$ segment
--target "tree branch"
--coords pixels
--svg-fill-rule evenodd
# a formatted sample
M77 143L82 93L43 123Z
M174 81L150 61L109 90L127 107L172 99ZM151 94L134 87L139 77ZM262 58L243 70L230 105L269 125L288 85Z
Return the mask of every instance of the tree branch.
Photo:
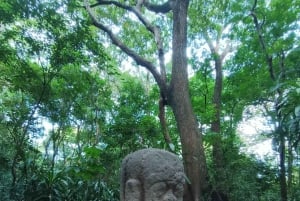
M155 4L152 4L150 3L146 0L144 3L145 7L149 10L156 13L167 13L171 11L173 6L173 1L175 0L168 0L168 1L164 3L159 5Z
M279 65L280 67L280 72L281 70L279 77L280 79L285 80L286 76L285 60L285 54L283 50L282 49L280 53L278 53L278 55L280 59Z
M154 34L155 32L155 27L151 25L151 23L145 18L144 18L140 12L140 2L138 2L136 7L124 4L116 1L98 0L98 2L97 4L93 4L98 6L101 5L115 5L115 6L120 8L131 12L135 14L135 15L142 23L147 29L149 31Z
M217 54L216 50L213 44L211 39L208 34L207 31L204 31L204 37L207 43L212 54Z
M136 7L131 6L120 3L121 2L113 1L99 0L97 5L107 5L112 4L118 7L129 11L135 14L135 15L141 22L146 28L149 31L153 34L157 46L158 52L159 61L161 77L164 82L166 81L166 74L164 60L164 51L163 44L161 36L160 28L158 26L154 26L144 17L140 11L143 4L145 4L144 0L138 0L136 6Z
M223 61L227 54L232 51L232 50L229 40L228 43L227 43L225 48L221 54L220 57L221 61Z
M170 144L172 144L172 141L168 131L167 124L165 117L165 104L163 99L162 97L159 101L159 118L162 130L162 131L164 138L164 139L168 146L168 148L171 152L172 151L174 150L170 150Z
M275 77L273 67L273 60L272 56L270 56L266 47L266 45L263 36L261 28L262 28L262 24L260 25L258 21L257 15L256 15L255 11L257 4L257 0L254 0L254 3L251 10L250 14L253 18L254 23L256 30L257 33L259 38L259 42L262 48L264 55L265 53L265 57L269 70L270 76L272 80L275 80Z
M251 12L255 12L254 11L256 8L257 4L257 0L254 0L253 6L252 7Z
M109 28L96 19L95 15L92 10L88 2L88 0L84 0L85 7L92 20L93 24L98 28L106 33L107 33L113 44L120 48L121 50L134 60L137 64L142 66L149 70L154 77L154 78L161 89L164 89L166 84L159 73L157 71L154 65L149 61L139 55L134 51L126 46ZM121 8L132 11L136 14L139 14L139 11L138 11L134 8L130 6L125 5L115 1L98 1L99 5L108 4L113 4ZM148 21L144 21L145 23Z

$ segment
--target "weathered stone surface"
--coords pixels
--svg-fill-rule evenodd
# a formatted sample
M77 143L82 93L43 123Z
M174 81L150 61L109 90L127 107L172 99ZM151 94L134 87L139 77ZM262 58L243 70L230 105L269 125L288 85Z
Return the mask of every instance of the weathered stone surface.
M184 185L185 182L183 165L179 158L176 155L166 151L158 149L143 149L130 154L122 161L121 178L121 201L182 201Z

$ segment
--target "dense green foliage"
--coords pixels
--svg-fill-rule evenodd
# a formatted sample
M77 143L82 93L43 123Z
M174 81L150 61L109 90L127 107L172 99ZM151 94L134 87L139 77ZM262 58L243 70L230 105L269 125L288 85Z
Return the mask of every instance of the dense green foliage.
M122 158L129 153L138 149L149 147L169 149L169 145L165 142L158 116L159 90L148 73L130 64L127 57L111 46L105 35L94 28L81 2L74 0L48 1L23 0L0 1L0 189L0 200L58 200L93 200L110 201L119 200L119 169ZM278 0L252 2L228 1L206 1L196 0L191 2L189 32L190 91L193 107L203 135L210 178L211 194L221 182L231 200L282 200L282 191L285 183L288 200L300 200L300 63L299 22L300 4L299 0L282 1ZM223 83L221 121L222 149L224 156L225 180L217 181L215 175L217 174L212 163L212 148L214 141L219 139L208 127L214 119L215 110L212 100L215 78L213 61L218 56L207 48L208 41L214 41L225 51L224 44L230 43L230 50L223 63ZM272 146L276 154L260 159L243 151L246 145L241 139L238 127L242 121L255 115L259 112L268 122L269 130L258 134L264 139L272 139ZM103 9L102 15L122 26L124 32L119 32L129 47L141 47L136 51L141 55L150 57L154 54L153 41L148 41L149 37L144 29L136 26L136 21L118 10ZM173 144L171 150L180 155L181 147L175 120L171 112L166 110L167 127ZM164 24L163 31L165 37L170 37L166 30L170 29L170 24ZM132 40L132 36L138 36L138 45ZM281 163L287 168L283 173ZM282 181L282 173L287 180Z

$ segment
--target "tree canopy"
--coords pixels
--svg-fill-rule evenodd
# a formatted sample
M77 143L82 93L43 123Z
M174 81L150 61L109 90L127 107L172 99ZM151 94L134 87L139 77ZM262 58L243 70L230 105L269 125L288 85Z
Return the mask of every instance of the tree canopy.
M0 200L93 200L110 201L119 200L119 173L121 160L128 154L141 148L154 147L168 150L180 156L184 162L186 177L185 201L215 200L277 200L284 201L300 199L300 54L299 32L300 0L240 1L169 0L165 1L143 0L82 0L39 1L33 0L0 1L0 71ZM255 127L262 130L250 138L252 143L259 144L263 141L271 141L272 154L258 157L245 151L248 143L242 140L245 133L240 127L241 123L258 116L265 120L267 129Z

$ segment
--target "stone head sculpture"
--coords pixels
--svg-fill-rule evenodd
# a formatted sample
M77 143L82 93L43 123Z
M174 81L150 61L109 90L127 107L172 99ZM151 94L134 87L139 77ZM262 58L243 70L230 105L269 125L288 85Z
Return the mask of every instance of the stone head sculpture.
M185 178L184 177L184 171L183 164L176 155L166 151L158 149L143 149L130 154L122 161L121 178L121 201L182 201Z

